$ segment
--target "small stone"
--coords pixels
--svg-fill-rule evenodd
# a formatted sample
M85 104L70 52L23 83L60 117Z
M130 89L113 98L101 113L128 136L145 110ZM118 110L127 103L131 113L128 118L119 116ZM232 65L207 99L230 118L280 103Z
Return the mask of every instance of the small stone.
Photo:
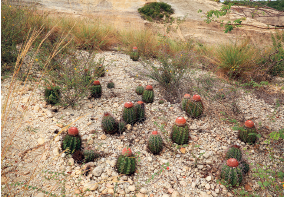
M170 188L169 187L168 191L171 195L174 191L174 189Z
M135 186L130 186L128 187L129 191L135 191Z
M145 197L145 195L141 193L139 193L138 192L137 197Z
M148 161L151 162L152 161L152 157L148 157Z
M128 177L127 176L123 176L122 175L121 180L126 181L128 180Z
M211 188L209 184L207 183L205 186L206 189L209 190Z
M34 197L44 197L45 195L45 194L41 192L41 193L36 194Z
M65 125L59 123L55 125L59 127L61 128L65 127L63 126Z
M195 188L196 184L194 181L191 186L193 188Z
M73 192L76 194L80 194L81 193L79 189L77 189Z
M175 190L172 194L172 197L179 197L179 193L176 191Z
M180 184L184 187L188 186L186 185L188 184L184 181L180 181Z
M221 191L219 189L215 189L215 191L217 194Z
M105 140L107 137L104 133L101 137L102 140Z
M102 167L99 166L95 168L92 173L95 177L100 177L101 176L103 171Z
M127 130L131 130L131 127L133 127L129 124L126 125Z
M112 160L111 162L110 160L110 164L113 168L116 164L116 160Z
M56 156L60 155L59 154L59 148L57 147L53 149L53 154Z
M186 149L185 148L181 148L180 150L182 154L183 152L183 154L186 153Z
M88 182L90 183L86 183L84 186L83 191L86 191L88 189L91 191L95 191L98 187L98 183L92 182Z
M37 103L34 107L34 109L35 111L39 111L40 109L39 103L38 105Z
M211 176L207 176L206 179L208 182L211 181L212 177Z
M53 116L52 112L48 110L47 109L46 114L49 118L52 118Z
M44 144L45 140L43 138L39 138L38 141L39 146L40 145Z
M212 194L215 198L216 197L218 196L213 190Z
M23 98L22 102L25 103L27 103L29 99L29 97L24 97L26 98Z
M144 188L141 188L140 191L141 193L146 194L147 192L148 191Z
M102 173L101 178L105 180L108 179L108 175L104 173Z
M74 164L74 159L72 158L70 158L68 162L68 166L69 165L73 166Z
M201 191L200 193L200 197L212 197L212 196L207 194L207 193Z
M161 197L171 197L167 194L165 194Z
M108 189L107 193L108 191L108 194L114 194L114 189L110 189L112 188Z
M245 190L248 191L252 191L252 187L248 184L245 185Z
M93 107L92 103L91 105L90 103L88 106L89 109L92 109Z
M229 197L233 197L233 196L229 191L228 196Z

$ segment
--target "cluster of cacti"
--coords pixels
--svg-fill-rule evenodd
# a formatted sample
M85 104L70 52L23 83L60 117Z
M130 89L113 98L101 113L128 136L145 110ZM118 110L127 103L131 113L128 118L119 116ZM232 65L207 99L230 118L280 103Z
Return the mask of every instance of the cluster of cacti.
M251 120L247 120L245 123L243 128L239 130L239 136L240 140L241 140L246 143L253 144L257 139L257 132L253 122Z
M107 88L112 89L110 88L114 88L114 82L111 81L107 83Z
M122 150L122 154L118 157L116 165L118 173L129 175L134 173L136 169L136 161L135 157L132 153L130 148L125 148Z
M153 131L149 137L148 142L148 149L154 154L158 154L162 151L163 147L163 141L161 136L157 131Z
M144 87L142 85L138 85L140 86L137 86L135 91L138 95L142 95L144 91Z
M105 113L104 114L104 115L102 119L101 126L104 132L110 134L115 134L113 133L117 132L118 128L118 124L114 117L109 113L107 112Z
M203 104L199 95L195 95L190 99L188 99L189 95L186 95L183 100L182 103L182 109L190 116L194 118L200 117L203 112L204 108Z
M104 77L105 75L105 68L101 63L100 65L95 67L94 74L96 77Z
M142 95L142 101L146 103L152 103L154 100L154 94L153 87L151 85L147 85L145 90L144 91Z
M124 107L122 115L123 120L128 124L129 124L133 125L136 121L136 113L134 109L133 104L132 102L126 102L124 105Z
M139 122L143 122L145 119L145 106L143 102L142 101L138 101L134 106L134 108L136 116L136 121Z
M50 104L55 104L59 103L60 99L60 87L56 86L52 86L54 87L49 87L45 88L44 97L46 102Z
M225 155L226 160L227 159L234 158L238 160L239 161L243 160L242 159L242 153L240 149L239 149L240 147L236 145L234 145L228 149Z
M132 52L130 54L130 58L134 61L138 61L139 57L139 55L138 48L135 46L134 45Z
M187 144L189 140L189 128L186 122L185 118L181 117L178 117L175 122L174 126L172 128L171 138L173 142L178 144L180 145Z
M186 111L186 108L191 96L189 95L191 94L185 94L182 100L181 107L182 105L182 110L185 111Z
M79 134L78 129L76 127L72 127L68 129L68 134L64 137L62 145L62 149L65 150L65 153L71 154L75 152L76 150L80 150L81 148L81 138Z
M99 81L94 81L92 86L91 87L91 96L95 98L100 98L102 94L102 88Z

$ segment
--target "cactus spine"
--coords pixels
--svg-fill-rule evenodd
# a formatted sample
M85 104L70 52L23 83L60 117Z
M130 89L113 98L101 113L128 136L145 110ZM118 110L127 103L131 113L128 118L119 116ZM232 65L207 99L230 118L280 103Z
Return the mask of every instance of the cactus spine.
M222 178L233 186L236 186L237 184L241 184L241 183L243 179L241 166L240 168L238 161L236 159L232 158L231 158L227 160L227 164L222 167L221 174L221 178Z
M189 102L191 96L189 95L191 94L185 94L182 100L182 110L185 111L186 111L186 107L188 102Z
M145 89L142 95L142 101L146 103L152 103L154 100L154 94L153 87L151 85L147 85L146 87L146 91Z
M174 125L172 129L171 137L172 141L180 145L187 144L189 140L189 129L186 123L186 120L182 117L178 117L176 120Z
M196 118L200 116L203 112L204 107L200 97L199 95L194 95L188 102L185 107L185 110L188 115L194 118Z
M159 135L157 131L153 131L149 137L148 144L148 149L154 154L158 154L162 151L163 147L163 143L161 135L160 134Z
M139 57L139 55L138 48L135 46L134 45L132 52L130 54L130 58L134 61L138 61Z
M231 149L230 147L226 153L226 159L234 158L238 160L239 161L243 160L242 159L242 153L240 149L239 150L239 146L234 146L236 145L232 146Z
M134 109L133 104L132 102L126 102L124 105L123 113L122 117L124 121L128 124L129 124L133 125L136 121L136 114Z
M138 101L137 104L135 104L134 108L136 116L136 121L139 122L143 122L145 119L145 106L143 102L142 101Z
M136 169L136 161L135 157L132 153L130 148L125 148L122 150L122 154L118 157L116 165L118 172L119 173L129 175L134 173Z
M99 81L94 81L92 86L91 87L91 96L95 98L100 98L102 94L102 88Z
M239 137L243 142L251 144L255 143L255 142L257 138L257 132L253 122L251 120L247 120L245 123L244 128L240 130L239 131Z
M71 127L70 129L69 127L68 133L64 138L63 140L62 147L63 150L66 150L65 153L72 154L77 150L81 149L81 139L78 133L78 129L75 127Z
M144 87L142 85L138 85L140 86L137 86L135 91L138 95L142 95L144 91Z
M55 104L59 103L60 99L60 87L56 86L52 87L49 87L45 88L44 97L45 95L45 101L50 104Z
M111 134L115 133L118 129L118 124L114 118L110 113L107 112L103 114L105 115L103 116L101 125L104 132L110 134Z

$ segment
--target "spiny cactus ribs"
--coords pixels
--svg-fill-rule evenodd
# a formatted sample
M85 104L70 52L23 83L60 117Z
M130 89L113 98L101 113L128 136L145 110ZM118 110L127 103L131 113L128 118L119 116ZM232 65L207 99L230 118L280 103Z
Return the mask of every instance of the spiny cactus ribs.
M99 81L94 81L92 86L91 87L91 96L95 98L100 98L102 94L102 88Z
M64 137L62 145L62 149L65 150L65 153L72 154L77 150L80 150L81 148L81 138L78 133L78 129L76 127L72 127L68 129L68 134Z
M199 95L195 95L189 100L188 100L184 108L187 114L192 117L194 118L198 118L203 112L204 108L203 104L201 100L201 97Z
M124 121L128 124L129 124L133 125L136 121L136 114L134 109L133 104L132 102L126 102L124 105L123 113L122 117Z
M101 125L104 132L109 134L113 134L118 131L118 124L117 122L111 114L107 112L105 112L103 118L102 117L102 121Z
M186 120L182 117L178 117L176 120L174 125L172 129L171 138L174 143L176 143L180 145L187 144L189 140L189 129L186 123Z
M138 61L139 57L139 54L138 49L135 45L133 48L133 50L130 54L130 58L134 61Z
M44 97L45 97L45 101L50 104L55 104L59 103L60 99L60 87L56 86L52 87L49 87L45 88Z
M231 147L230 147L226 153L225 158L227 159L234 158L238 160L239 161L243 160L242 159L242 153L238 146L234 145Z
M137 122L141 122L145 121L146 117L145 119L145 105L142 101L138 101L137 104L135 104L134 108L136 116L136 120Z
M136 159L132 152L130 148L125 148L122 150L122 154L118 157L116 165L118 173L129 175L133 174L135 172L136 168Z
M138 85L140 86L137 86L135 91L138 95L142 95L144 91L144 87L142 85Z
M222 166L221 175L220 177L226 181L233 186L235 186L242 183L243 177L242 170L237 160L233 158L229 158L231 159L228 159L226 164Z
M99 154L98 153L94 153L96 152L92 150L84 150L83 155L84 155L84 159L83 161L84 163L93 162L94 160L95 159L99 157Z
M146 87L146 91L145 89L142 95L142 101L146 103L152 103L154 100L154 94L153 87L151 85L147 85Z
M120 120L118 126L119 124L119 130L118 128L119 133L121 133L125 131L127 123L123 120Z
M109 83L108 81L107 88L112 89L110 88L114 88L115 84L114 86L114 82L110 81Z
M153 131L149 137L148 142L148 149L154 154L158 154L162 151L163 147L163 141L161 136L157 131Z
M182 110L185 111L186 111L186 107L188 102L189 101L191 96L189 95L191 94L185 94L182 100Z
M239 131L239 136L240 140L246 143L251 144L255 143L255 142L257 139L257 132L253 122L251 120L247 120L242 130L241 128Z

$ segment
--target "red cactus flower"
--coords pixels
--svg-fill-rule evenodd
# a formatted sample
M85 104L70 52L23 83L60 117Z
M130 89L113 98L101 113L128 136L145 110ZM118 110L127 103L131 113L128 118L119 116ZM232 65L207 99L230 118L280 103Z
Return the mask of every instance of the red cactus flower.
M109 116L111 114L107 112L106 113L105 111L104 116Z
M175 124L178 126L183 126L187 123L186 122L185 118L181 117L179 117L175 120Z
M68 129L68 134L74 136L78 135L78 129L76 127L72 127Z
M132 152L130 148L124 148L122 151L122 155L128 156L128 157L132 155Z
M133 52L137 52L138 50L138 49L135 45L133 48Z
M190 97L190 94L185 94L184 97L186 99L190 99L191 95Z
M232 158L231 158L227 160L227 165L231 167L237 167L239 164L237 160L238 159Z
M151 85L147 85L146 88L146 90L153 90L153 87Z
M129 108L133 107L133 103L131 102L126 102L124 105L125 108Z
M140 105L144 103L141 101L136 102Z
M238 148L239 150L240 146L238 145L232 145L231 148Z
M250 120L248 120L245 122L245 126L248 128L253 128L254 127L254 123Z
M193 95L193 98L191 98L195 101L201 101L201 97L198 95Z
M153 135L157 135L159 133L157 131L153 131L152 134Z
M100 82L97 80L93 82L93 85L100 85Z
M169 170L171 168L167 167L166 169Z

